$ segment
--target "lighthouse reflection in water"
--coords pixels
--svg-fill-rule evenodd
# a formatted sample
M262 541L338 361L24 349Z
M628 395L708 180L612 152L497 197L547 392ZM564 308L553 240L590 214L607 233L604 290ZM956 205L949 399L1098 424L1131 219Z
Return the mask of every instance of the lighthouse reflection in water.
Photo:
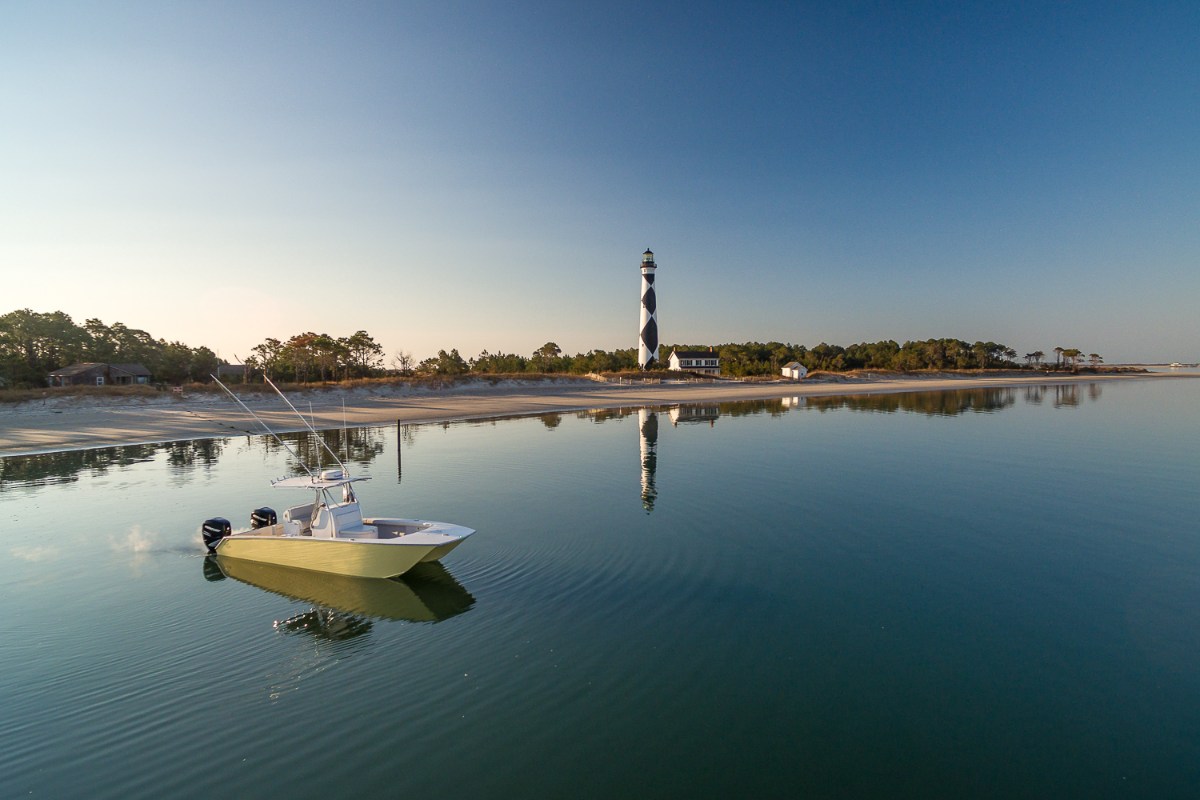
M644 408L638 411L639 420L641 467L641 495L642 505L648 514L653 510L657 494L655 479L657 455L658 425L658 416L657 412Z
M641 498L642 506L647 513L652 512L658 495L655 480L657 463L659 412L649 408L641 408L638 412L640 443L641 487ZM715 405L682 405L670 408L666 413L673 426L690 423L708 423L711 428L720 414L719 407Z

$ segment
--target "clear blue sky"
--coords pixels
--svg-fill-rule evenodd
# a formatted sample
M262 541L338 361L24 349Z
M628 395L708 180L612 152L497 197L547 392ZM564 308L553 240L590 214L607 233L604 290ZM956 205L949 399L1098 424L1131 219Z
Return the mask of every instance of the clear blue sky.
M640 253L649 246L657 255L661 339L692 344L777 340L808 345L948 336L1004 342L1021 352L1074 346L1115 361L1200 359L1200 2L708 3L606 3L0 2L0 313L26 307L143 328L156 337L212 347L230 361L264 340L313 330L343 337L365 328L388 350L426 358L440 348L526 354L552 340L569 353L637 346Z

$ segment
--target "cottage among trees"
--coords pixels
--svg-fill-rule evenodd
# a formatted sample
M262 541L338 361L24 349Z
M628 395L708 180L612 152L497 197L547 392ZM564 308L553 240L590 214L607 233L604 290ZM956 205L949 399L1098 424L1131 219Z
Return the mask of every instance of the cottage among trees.
M150 382L151 374L147 368L140 364L107 364L90 362L75 364L50 372L48 378L49 386L61 387L65 386L144 385Z

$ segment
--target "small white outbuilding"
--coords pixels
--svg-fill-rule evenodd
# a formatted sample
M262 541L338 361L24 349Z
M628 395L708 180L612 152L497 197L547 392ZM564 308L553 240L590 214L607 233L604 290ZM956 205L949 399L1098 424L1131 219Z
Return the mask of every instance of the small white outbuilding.
M785 365L782 369L782 377L798 380L807 376L808 372L807 368L798 362L794 361Z

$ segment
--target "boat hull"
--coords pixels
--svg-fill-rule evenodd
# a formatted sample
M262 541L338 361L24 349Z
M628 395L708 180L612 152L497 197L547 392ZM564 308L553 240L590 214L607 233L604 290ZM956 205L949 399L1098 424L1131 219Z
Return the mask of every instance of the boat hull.
M402 575L438 550L438 545L387 540L326 539L301 536L259 536L247 534L235 534L221 540L215 552L224 558L246 560L333 574L369 578L388 578Z
M461 543L465 537L461 537L447 542L447 543L434 547L432 551L421 559L421 563L436 562L449 553Z

